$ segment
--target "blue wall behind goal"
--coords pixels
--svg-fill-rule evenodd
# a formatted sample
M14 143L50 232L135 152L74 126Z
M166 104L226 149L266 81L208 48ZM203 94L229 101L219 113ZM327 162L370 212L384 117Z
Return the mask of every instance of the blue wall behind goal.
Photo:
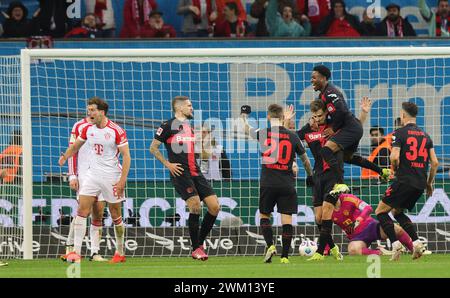
M106 98L110 104L110 116L127 130L133 161L129 178L133 180L159 180L168 178L168 172L149 154L148 149L156 129L161 122L172 117L170 99L179 94L190 96L196 111L196 121L213 119L216 129L216 136L225 147L232 164L232 175L234 179L257 179L259 175L259 155L255 144L237 140L229 132L230 120L237 115L241 104L248 103L254 107L254 125L265 126L267 99L284 104L293 104L297 112L296 117L297 126L304 123L310 99L310 73L315 63L290 63L262 64L254 72L246 70L245 64L211 63L198 64L192 63L166 63L42 61L32 64L32 74L33 150L35 180L43 180L46 174L61 172L57 162L59 154L67 147L69 132L73 124L85 114L85 99L95 95ZM350 108L359 116L357 107L361 96L368 95L375 100L369 124L384 127L387 132L393 131L394 118L398 116L394 103L412 99L422 108L418 120L420 126L425 127L433 137L438 157L448 157L445 152L450 152L450 113L450 93L445 91L450 88L450 59L436 59L415 60L324 62L333 72L332 80L345 94ZM359 168L348 167L346 173L350 176L359 175ZM367 139L362 141L361 148L368 149ZM275 76L271 67L275 67L279 73ZM279 88L286 83L288 88ZM438 106L434 111L429 106ZM236 78L235 73L242 74Z

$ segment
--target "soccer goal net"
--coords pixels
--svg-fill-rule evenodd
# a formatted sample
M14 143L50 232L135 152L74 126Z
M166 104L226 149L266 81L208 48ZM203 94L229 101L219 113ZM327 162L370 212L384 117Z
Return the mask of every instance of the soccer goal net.
M403 101L414 101L420 108L418 124L431 135L441 165L436 180L436 188L431 198L423 196L409 214L430 251L443 253L450 251L450 204L449 193L450 137L450 50L446 48L381 48L185 49L137 50L124 49L77 50L22 50L22 111L19 104L21 95L17 86L8 86L19 79L15 76L18 60L1 60L7 67L0 80L2 126L1 147L6 147L14 130L19 127L20 110L23 118L24 210L18 211L22 201L20 185L3 184L0 203L2 239L19 237L22 225L26 226L23 250L36 257L55 257L63 253L71 216L76 215L76 194L68 188L68 167L58 167L58 158L68 145L71 128L74 123L86 117L86 100L97 95L109 103L108 117L123 127L127 133L132 159L123 212L127 226L125 247L127 256L189 256L190 240L187 226L188 208L170 183L168 170L149 153L149 146L161 122L172 118L171 99L179 94L191 98L195 112L192 123L200 143L209 137L211 149L206 155L199 152L198 161L205 176L209 178L221 204L221 211L205 244L210 255L262 255L266 245L259 229L259 189L260 155L256 141L245 138L238 120L241 104L251 105L250 124L254 127L267 127L266 110L269 104L294 105L296 113L293 125L297 130L309 120L309 103L318 96L312 89L310 81L312 69L317 64L328 65L332 74L330 81L342 91L350 108L358 118L360 111L360 99L369 95L373 104L358 151L362 156L370 157L375 147L371 147L370 128L380 127L385 135L393 131ZM319 237L315 225L310 189L305 186L305 171L300 167L297 183L298 197L298 213L293 215L294 237L292 246L296 255L301 239ZM388 186L371 173L363 173L359 167L345 165L345 178L354 193L375 208ZM114 254L115 241L111 218L106 210L100 252L106 256ZM281 243L281 217L275 212L272 219L277 244ZM334 227L334 240L345 248L347 241L339 229ZM2 244L2 254L10 248ZM89 247L88 237L83 248Z

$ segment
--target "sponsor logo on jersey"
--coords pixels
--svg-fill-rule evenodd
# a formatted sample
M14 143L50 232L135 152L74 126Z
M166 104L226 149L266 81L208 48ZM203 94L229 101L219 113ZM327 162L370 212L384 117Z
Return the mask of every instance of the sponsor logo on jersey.
M311 133L305 134L305 138L308 143L316 141L319 141L322 137L322 136L321 132L313 132Z
M106 140L109 140L111 138L111 134L110 133L106 133L104 136Z

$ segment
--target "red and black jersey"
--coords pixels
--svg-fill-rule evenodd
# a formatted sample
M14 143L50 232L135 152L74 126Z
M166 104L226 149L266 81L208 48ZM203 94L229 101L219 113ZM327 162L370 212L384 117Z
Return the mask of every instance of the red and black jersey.
M319 174L326 171L329 167L327 163L323 159L320 153L320 151L325 144L327 140L322 134L325 129L329 127L329 124L320 125L318 131L313 131L310 125L311 124L307 124L297 131L297 135L299 136L300 140L305 140L313 155L315 161L314 164L314 173Z
M305 150L298 136L294 133L282 126L279 126L270 128L254 130L251 130L251 136L259 141L262 158L262 169L261 173L260 186L269 187L295 187L295 178L292 169L292 165L297 155L301 155L305 153Z
M345 100L342 94L336 87L331 84L328 84L323 92L320 93L320 98L325 104L328 111L331 122L331 126L335 132L345 126L355 124L355 121L358 121L353 114L349 109Z
M200 176L200 169L196 161L195 154L195 139L194 132L188 120L180 121L175 118L169 120L162 123L155 133L155 139L165 144L165 146L168 152L168 160L172 163L180 163L184 169L184 174L190 174L190 176Z
M430 151L433 147L433 143L429 135L415 124L409 124L396 130L392 137L392 146L400 148L400 157L399 166L396 172L396 176L398 181L403 184L409 185L415 188L422 189L426 189L428 167L429 163L429 155Z

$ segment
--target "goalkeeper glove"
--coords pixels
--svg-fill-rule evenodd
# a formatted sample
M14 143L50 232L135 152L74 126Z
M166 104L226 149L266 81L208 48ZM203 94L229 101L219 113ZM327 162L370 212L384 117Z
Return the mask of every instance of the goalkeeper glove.
M314 183L313 176L307 176L306 181L307 188L308 187L313 187L314 185Z

